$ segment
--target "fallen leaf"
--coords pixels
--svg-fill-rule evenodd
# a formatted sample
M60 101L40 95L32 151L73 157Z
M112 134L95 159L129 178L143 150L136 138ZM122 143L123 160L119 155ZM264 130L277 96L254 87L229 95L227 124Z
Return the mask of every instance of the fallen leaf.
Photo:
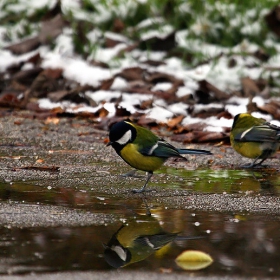
M203 142L220 141L229 138L229 134L221 132L204 132L197 138L197 142Z
M163 61L154 60L150 59L148 59L143 61L140 63L150 65L152 66L156 66L165 65L167 64Z
M230 95L223 91L218 89L217 87L210 83L206 80L202 80L198 82L199 86L195 93L197 98L198 98L198 103L207 104L208 104L214 101L219 101L229 99Z
M273 31L279 38L280 36L280 16L279 18L280 10L280 6L275 6L270 12L270 13L265 16L265 19L267 24L271 31Z
M153 107L153 101L154 103L153 99L147 99L149 100L145 100L140 103L140 105L135 105L136 108L143 110L149 109Z
M108 137L106 137L103 142L105 143L103 144L108 144L110 141Z
M60 121L60 119L55 117L47 117L46 121L45 119L45 124L53 124L57 125Z
M120 33L122 32L125 27L125 25L123 21L119 18L115 18L113 24L113 32Z
M15 125L21 125L22 123L22 121L16 120L14 122Z
M123 69L121 73L117 74L116 77L118 76L123 78L124 79L128 81L141 80L143 79L144 75L144 74L146 70L140 67L130 67L132 68L127 68Z
M116 116L122 116L120 117L126 116L130 116L131 114L127 109L120 106L116 106Z
M168 82L175 84L178 86L180 86L184 85L184 83L182 79L177 78L173 75L167 74L168 73L157 72L153 72L145 79L149 82L153 84Z
M145 50L164 51L169 51L176 47L175 36L175 32L173 32L169 34L164 38L160 38L156 36L148 39L147 40L143 40L140 44L140 48Z
M109 90L113 83L115 79L114 77L112 78L103 80L102 82L101 80L100 90Z
M242 87L244 94L245 97L250 97L258 95L260 92L260 90L258 86L254 80L248 77L244 77L246 78L242 78L241 81Z
M180 254L175 260L178 266L186 270L200 270L205 268L209 266L213 263L213 261L212 257L208 254L201 251L193 250L187 250Z
M180 134L193 131L202 131L208 126L204 123L200 122L195 122L197 123L187 124L189 125L180 126L178 129L173 132L176 134Z
M59 172L59 169L61 168L54 166L50 166L52 167L46 166L24 166L26 167L21 167L17 169L33 170L42 171L55 172Z
M181 123L182 119L183 120L185 116L181 115L178 116L169 120L167 124L169 128L173 128L172 129L176 127L177 127L177 125Z

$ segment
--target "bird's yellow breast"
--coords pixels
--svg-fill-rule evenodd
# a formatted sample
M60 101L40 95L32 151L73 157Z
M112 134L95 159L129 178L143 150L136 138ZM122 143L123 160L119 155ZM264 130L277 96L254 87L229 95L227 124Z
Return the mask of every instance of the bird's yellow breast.
M235 142L232 146L238 153L245 157L250 158L258 158L262 153L262 151L259 146L261 145L259 143L249 142L238 142L240 143Z
M127 144L121 151L120 154L123 159L130 165L135 168L144 171L154 171L160 168L163 163L164 163L165 159L153 156L145 156L138 152L138 146L134 144L130 143L131 144Z
M259 143L261 142L238 142L234 140L232 136L231 137L231 144L234 149L240 154L245 157L254 159L259 157L260 158L271 156L276 153L279 148L279 143L269 142Z

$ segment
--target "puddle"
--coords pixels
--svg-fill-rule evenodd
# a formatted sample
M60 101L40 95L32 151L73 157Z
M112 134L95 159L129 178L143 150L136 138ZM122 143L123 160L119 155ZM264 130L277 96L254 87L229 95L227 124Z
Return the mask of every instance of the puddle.
M273 217L244 215L240 216L231 214L207 213L200 211L191 212L183 210L154 212L153 216L137 215L127 216L117 223L99 226L73 227L11 229L7 228L0 228L0 245L1 273L24 273L32 271L105 270L115 269L108 262L116 267L125 264L127 265L121 269L159 271L183 271L174 260L182 252L186 250L198 250L210 254L214 261L210 266L200 271L198 275L217 275L226 273L227 275L274 276L279 275L280 271L279 265L280 257L278 251L280 245L279 224L279 217ZM124 261L104 259L104 243L111 246L120 244L115 241L115 234L120 235L119 239L125 247L130 243L127 238L139 239L134 248L129 248L130 258L127 263ZM141 239L149 238L149 242L157 245L157 251L143 243ZM177 236L169 236L175 232L180 232ZM194 240L188 240L189 236L194 236ZM125 232L123 227L127 227Z
M248 193L248 192L278 195L280 188L280 180L279 173L274 170L249 170L195 170L177 169L165 167L160 169L160 174L171 174L177 176L177 180L173 178L167 182L168 187L181 188L192 191L207 193Z
M185 250L196 250L209 254L214 260L212 264L201 270L192 273L206 276L217 275L255 276L262 277L269 276L274 277L280 274L279 264L280 260L279 250L280 246L280 217L276 215L254 214L231 212L224 213L182 209L167 209L151 198L147 201L136 195L131 199L99 193L89 187L78 188L39 186L32 182L1 182L0 187L0 199L2 203L46 204L63 206L68 208L79 209L95 213L116 214L117 220L104 224L88 226L13 228L6 226L0 227L0 274L18 274L31 272L89 270L114 270L116 266L126 270L143 270L169 273L174 271L188 273L178 266L175 261L176 257ZM200 170L192 171L169 169L154 176L162 176L167 171L165 188L177 188L189 190L195 193L237 193L243 195L253 195L278 196L280 180L278 174L273 171L262 172L258 171L253 174L249 171L235 170ZM167 178L172 175L172 184ZM151 187L157 183L153 182Z

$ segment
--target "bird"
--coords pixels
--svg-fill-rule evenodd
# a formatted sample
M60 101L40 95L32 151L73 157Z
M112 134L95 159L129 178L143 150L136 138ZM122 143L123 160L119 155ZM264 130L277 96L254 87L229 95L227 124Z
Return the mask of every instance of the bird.
M162 138L157 136L149 130L145 128L135 124L129 120L124 120L114 124L109 131L109 141L107 146L112 146L118 155L129 165L138 170L146 171L148 174L145 183L141 189L132 190L135 193L140 193L145 192L145 189L155 170L159 169L166 160L171 157L184 158L182 154L209 155L213 154L208 150L190 149L178 149L173 146Z
M253 168L259 166L261 166L264 161L275 154L278 150L280 146L280 127L270 123L260 118L253 117L250 113L242 113L235 116L230 134L230 139L231 145L235 151L245 157L255 159L252 163L242 166L248 168Z
M112 236L107 244L103 244L104 248L104 258L108 264L115 268L123 267L128 265L145 259L156 251L160 249L171 242L177 237L178 233L170 233L163 230L158 220L150 215L136 215L126 220ZM186 237L185 240L191 239L195 239L198 237Z

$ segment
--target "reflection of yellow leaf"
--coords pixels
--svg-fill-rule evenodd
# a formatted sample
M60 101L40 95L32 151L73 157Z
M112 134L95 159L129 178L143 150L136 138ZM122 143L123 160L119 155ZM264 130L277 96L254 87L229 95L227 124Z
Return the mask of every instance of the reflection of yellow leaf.
M242 221L246 221L247 220L246 216L242 215L235 215L234 218L239 220Z
M36 163L43 163L45 161L42 159L38 159L37 158Z
M199 270L207 267L212 264L213 260L211 256L201 251L191 250L187 250L180 254L175 260L178 266L186 270Z

